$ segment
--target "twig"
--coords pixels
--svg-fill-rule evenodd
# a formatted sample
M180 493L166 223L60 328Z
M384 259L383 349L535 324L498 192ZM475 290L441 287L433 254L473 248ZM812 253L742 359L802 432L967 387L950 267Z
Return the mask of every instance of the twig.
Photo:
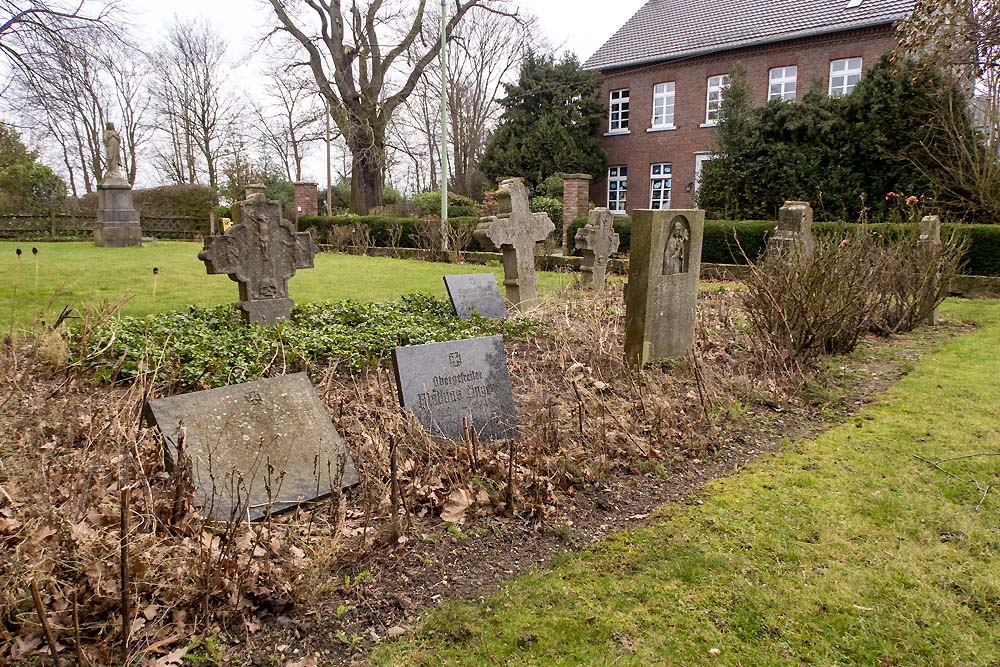
M583 400L577 384L575 380L571 380L571 384L578 400L578 419L579 433L582 440L584 431L584 411L585 409Z
M390 486L391 508L392 515L391 528L391 535L393 543L397 543L400 536L399 511L399 503L400 501L397 476L398 472L397 455L397 439L391 436L389 448L390 478L391 476ZM463 424L466 422L463 417Z
M509 458L508 462L506 499L508 508L513 513L514 501L513 472L515 451L515 441L512 437L509 441L508 456Z
M973 511L978 513L985 501L989 492L993 487L993 485L987 485L984 489L975 478L965 479L958 475L941 467L938 463L929 460L923 457L913 454L915 458L930 465L936 469L952 478L964 483L969 483L974 485L978 491L982 494L980 499ZM941 462L953 461L982 456L994 456L999 454L973 454L941 460Z
M939 464L944 463L967 459L981 457L987 457L1000 456L1000 452L991 452L989 453L978 453L944 459L938 461Z
M78 594L74 589L72 601L73 626L74 634L74 641L76 649L76 657L77 667L90 667L90 663L83 651L80 629L78 607Z
M54 666L59 667L59 662L58 653L52 631L47 619L42 600L38 588L37 583L33 580L30 584L34 604L46 637L51 653Z
M709 421L709 417L703 386L703 382L699 362L695 351L692 347L691 354L692 366L703 414L705 421Z
M128 487L122 487L120 495L120 581L122 626L122 665L127 665L130 657L129 637L130 633L129 569L128 564L129 555L128 532L129 528L128 511Z

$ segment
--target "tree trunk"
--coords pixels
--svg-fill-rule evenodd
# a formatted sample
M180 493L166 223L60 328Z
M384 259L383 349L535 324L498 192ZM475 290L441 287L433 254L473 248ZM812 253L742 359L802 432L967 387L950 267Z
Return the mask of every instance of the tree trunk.
M381 206L383 201L383 182L384 176L381 161L376 156L376 152L368 150L354 152L351 185L351 211L356 214L366 215L374 208Z

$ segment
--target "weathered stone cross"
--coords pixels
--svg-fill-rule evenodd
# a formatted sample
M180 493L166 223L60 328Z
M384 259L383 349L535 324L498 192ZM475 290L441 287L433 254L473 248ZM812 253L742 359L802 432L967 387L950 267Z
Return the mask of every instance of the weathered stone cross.
M293 227L282 219L280 202L267 200L264 194L253 194L245 201L239 202L234 210L235 223L222 235L207 237L203 251L198 256L206 265L209 274L228 274L230 279L239 283L240 300L237 305L245 322L253 324L273 325L277 320L290 318L293 302L288 296L288 281L295 273L296 269L312 268L318 247L308 232L296 232Z
M617 251L620 241L619 235L614 231L613 225L614 215L606 208L596 208L590 211L587 224L576 232L575 240L576 248L582 251L581 275L580 286L586 288L603 289L606 283L607 266L610 255Z
M503 256L504 278L507 299L515 305L531 303L537 298L534 265L534 249L537 242L543 241L554 232L555 226L546 213L531 213L528 201L528 191L521 178L508 178L500 183L497 199L501 215L484 217L474 233L476 238L500 250Z

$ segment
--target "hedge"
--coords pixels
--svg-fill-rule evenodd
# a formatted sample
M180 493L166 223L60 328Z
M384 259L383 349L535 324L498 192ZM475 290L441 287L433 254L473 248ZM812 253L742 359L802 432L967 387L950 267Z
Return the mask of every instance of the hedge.
M744 252L749 259L756 259L766 247L766 240L776 225L776 221L706 221L702 253L702 261L706 263L745 264ZM966 225L942 224L942 238L948 238L955 230L968 244L964 259L963 273L967 275L1000 276L1000 225ZM879 223L867 225L869 230L888 239L900 238L916 231L915 226L905 224ZM839 223L814 223L814 232L817 237L830 236L843 236L856 228L857 224ZM623 216L615 219L614 227L620 236L619 254L629 253L631 222L629 218ZM568 238L570 250L575 255L575 232L586 223L586 218L576 218L570 226Z
M421 224L424 219L380 216L366 216L345 215L341 216L301 216L298 220L298 225L301 230L313 229L320 242L324 242L330 230L334 227L349 227L359 223L368 227L372 245L382 247L391 247L390 230L395 227L401 229L397 246L403 248L417 248ZM455 228L461 227L465 228L474 227L479 223L479 217L449 217L449 223ZM486 250L473 236L463 249L467 251L477 251Z

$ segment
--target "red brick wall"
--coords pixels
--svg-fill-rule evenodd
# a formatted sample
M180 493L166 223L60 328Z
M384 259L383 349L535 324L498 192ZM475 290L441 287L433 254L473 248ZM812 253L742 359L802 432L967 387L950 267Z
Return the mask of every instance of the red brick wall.
M318 210L317 189L317 184L312 182L296 182L294 185L294 200L292 210L292 220L297 221L299 217L308 215L313 216L317 215Z
M589 200L591 180L591 176L579 174L563 174L564 189L563 194L563 227L561 243L564 250L566 249L567 235L570 225L574 219L587 216L589 211Z
M687 60L655 64L604 72L603 97L607 101L611 90L630 88L630 133L626 135L602 136L608 129L607 119L603 125L600 140L608 155L610 166L628 166L628 211L649 207L650 164L671 162L673 175L671 199L671 208L690 208L694 206L695 155L711 151L713 144L713 129L700 127L705 122L707 77L728 73L736 61L743 64L756 102L762 105L767 101L769 69L776 67L797 65L797 100L818 80L828 88L830 60L862 56L864 71L868 70L895 44L891 26L872 28L712 54ZM674 130L647 132L652 120L652 98L654 84L675 81ZM599 207L607 203L607 175L592 182L591 198Z

